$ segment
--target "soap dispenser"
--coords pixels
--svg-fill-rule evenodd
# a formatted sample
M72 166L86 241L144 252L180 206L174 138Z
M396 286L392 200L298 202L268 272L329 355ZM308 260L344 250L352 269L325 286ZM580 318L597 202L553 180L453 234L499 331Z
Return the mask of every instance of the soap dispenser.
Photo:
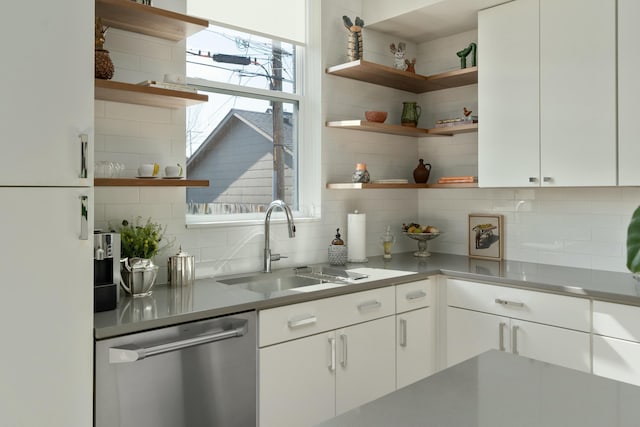
M345 265L347 260L347 253L348 249L341 237L339 232L339 228L337 228L335 237L332 241L328 249L328 254L329 264L334 265Z

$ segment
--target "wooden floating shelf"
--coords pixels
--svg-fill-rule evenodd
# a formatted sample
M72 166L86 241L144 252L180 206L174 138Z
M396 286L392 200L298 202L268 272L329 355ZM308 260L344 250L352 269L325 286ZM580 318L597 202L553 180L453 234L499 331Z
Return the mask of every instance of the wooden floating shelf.
M394 184L372 183L330 183L325 185L327 189L344 190L353 190L376 189L413 189L436 188L478 188L478 183L462 183L440 184Z
M94 178L94 186L99 187L133 186L138 187L209 187L209 180L177 179L166 179L158 178L154 179L134 178Z
M453 127L425 129L426 128L416 128L398 125L393 125L375 122L371 122L363 120L343 120L341 121L329 121L325 123L327 127L364 131L388 134L402 136L425 137L434 136L452 136L460 133L477 132L478 128L478 123Z
M179 41L208 27L208 21L163 9L137 3L130 0L95 0L95 15L100 18L105 26L157 37L173 41Z
M358 60L326 68L326 73L333 75L349 78L419 94L422 93L476 84L478 80L478 66L461 69L425 76L362 60Z
M196 93L127 83L108 80L95 79L95 99L109 101L158 107L169 108L181 108L208 101L208 96ZM134 1L126 0L134 4Z

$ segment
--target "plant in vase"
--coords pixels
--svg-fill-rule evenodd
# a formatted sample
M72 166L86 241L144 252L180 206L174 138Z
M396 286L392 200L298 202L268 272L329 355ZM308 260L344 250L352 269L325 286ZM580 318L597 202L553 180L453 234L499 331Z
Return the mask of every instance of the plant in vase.
M157 275L158 267L152 263L152 259L161 250L169 246L174 242L164 241L166 227L147 219L146 223L141 224L141 217L137 217L135 223L131 223L124 219L117 229L121 237L121 284L126 292L134 296L144 296L150 294Z

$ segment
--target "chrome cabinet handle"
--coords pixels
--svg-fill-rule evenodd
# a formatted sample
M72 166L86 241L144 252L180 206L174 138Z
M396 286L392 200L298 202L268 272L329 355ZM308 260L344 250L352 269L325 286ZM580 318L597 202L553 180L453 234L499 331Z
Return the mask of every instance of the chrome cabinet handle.
M88 135L83 133L79 135L81 142L81 165L79 178L87 178L88 174L87 169L87 161L88 139Z
M80 231L79 240L89 240L88 213L88 196L84 195L80 197L81 210L80 221Z
M418 299L426 297L427 293L422 290L418 290L416 291L410 292L406 294L406 298L408 301Z
M405 319L400 319L400 346L402 347L406 347L407 345L407 320Z
M519 328L517 325L512 327L512 353L516 355L518 355L517 342L517 332Z
M504 340L504 328L506 327L506 323L504 322L500 322L499 325L499 350L501 351L505 351Z
M334 372L336 367L336 345L335 338L329 338L328 340L330 348L330 359L329 363L328 368L330 372Z
M520 307L520 308L524 307L525 304L521 302L516 302L507 300L499 299L501 298L496 298L495 301L495 303L501 304L507 306Z
M129 363L145 359L145 358L175 351L199 345L223 340L242 336L247 333L247 322L242 325L234 329L221 331L215 333L157 345L148 347L140 347L133 344L119 347L109 348L109 363L113 364L124 363Z
M538 182L538 178L536 177L529 177L528 181L531 183L535 183Z
M360 312L365 311L376 309L380 308L382 305L380 301L374 300L375 301L370 301L359 304L357 307Z
M317 317L312 315L296 320L289 320L288 323L288 328L293 329L307 325L314 324L317 322Z
M347 335L345 334L340 334L341 346L342 346L341 359L340 363L343 368L346 368L347 364L347 355L348 351L347 346Z
M548 183L549 183L553 182L553 178L551 177L545 176L547 177L543 177L543 182Z

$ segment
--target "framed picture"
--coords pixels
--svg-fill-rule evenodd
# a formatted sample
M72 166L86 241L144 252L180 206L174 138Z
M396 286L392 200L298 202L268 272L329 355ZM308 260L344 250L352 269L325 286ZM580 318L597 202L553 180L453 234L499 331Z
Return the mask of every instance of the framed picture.
M503 244L504 240L503 229L503 216L495 214L469 214L468 223L469 257L475 258L497 260L501 260L503 256Z

